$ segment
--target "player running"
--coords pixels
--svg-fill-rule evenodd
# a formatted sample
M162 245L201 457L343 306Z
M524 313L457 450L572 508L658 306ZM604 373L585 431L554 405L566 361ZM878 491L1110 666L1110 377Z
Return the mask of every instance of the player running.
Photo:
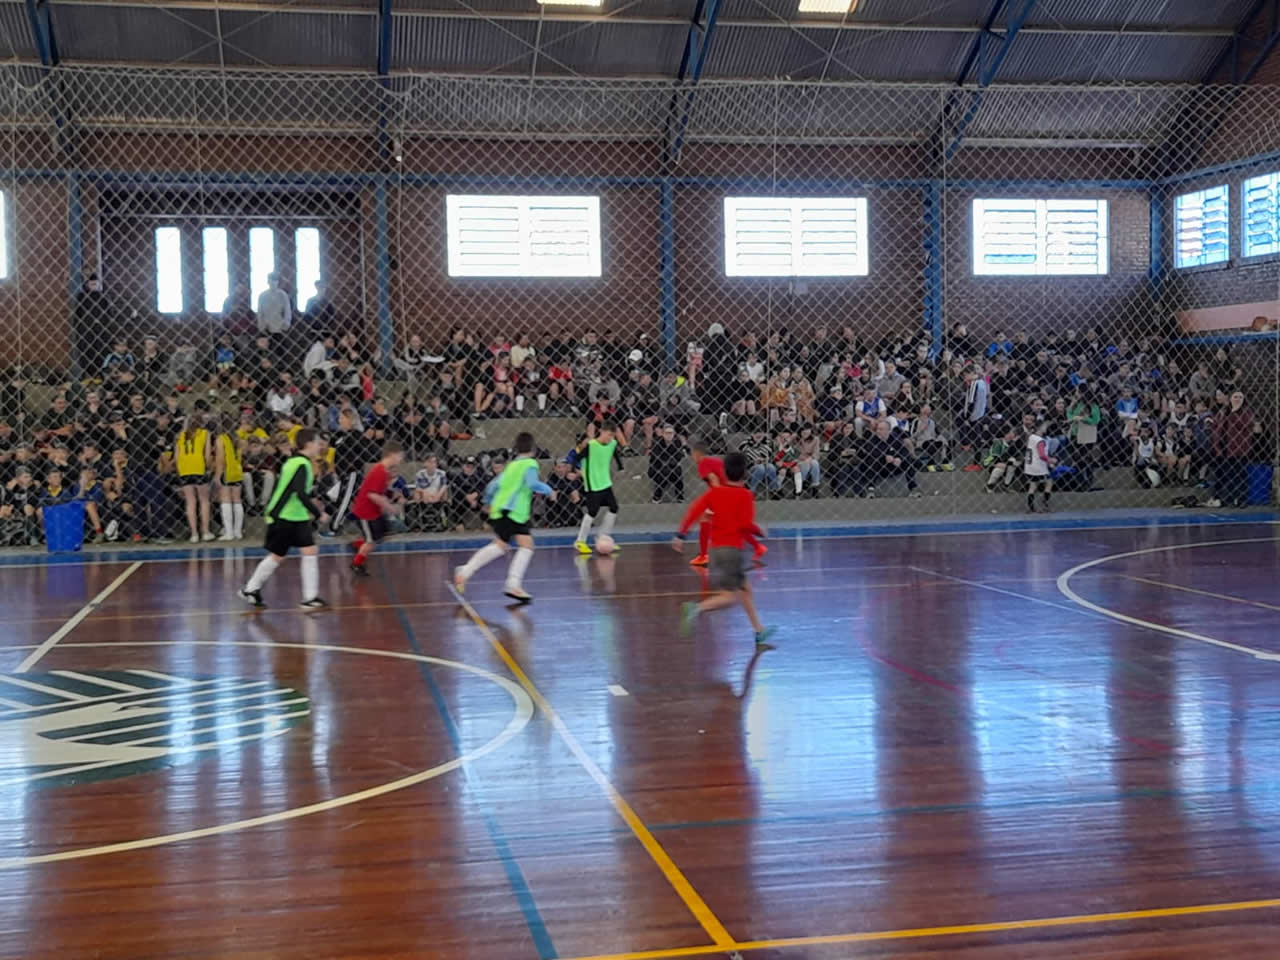
M700 478L710 487L728 484L725 474L724 462L721 458L710 455L710 446L704 441L698 441L691 445L691 455ZM695 566L706 566L708 562L708 551L712 527L711 512L709 509L699 525L699 552L690 563ZM747 534L744 539L753 548L755 564L763 564L763 559L769 548L752 535Z
M367 559L376 547L390 532L389 517L401 509L391 498L391 488L394 472L404 459L404 448L399 442L389 441L383 446L381 460L373 466L363 481L352 503L351 512L358 522L360 533L352 545L356 552L351 564L352 572L358 576L369 577Z

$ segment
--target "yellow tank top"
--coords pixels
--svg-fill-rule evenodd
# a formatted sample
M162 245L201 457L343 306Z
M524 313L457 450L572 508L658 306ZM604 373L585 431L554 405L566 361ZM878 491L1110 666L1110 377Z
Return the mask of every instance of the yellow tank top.
M179 434L175 444L175 454L178 476L203 476L209 472L205 459L205 450L208 438L208 430L200 429L189 435L185 432Z
M243 473L242 464L237 445L230 436L223 434L218 437L223 449L224 465L222 481L226 483L238 483L243 481Z

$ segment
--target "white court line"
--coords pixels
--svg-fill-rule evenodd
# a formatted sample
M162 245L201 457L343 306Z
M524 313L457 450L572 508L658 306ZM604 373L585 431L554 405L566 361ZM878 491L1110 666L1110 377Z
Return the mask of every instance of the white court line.
M607 688L611 695L618 697L629 696L628 691L620 685L616 684L609 684Z
M112 727L69 737L57 737L57 742L90 742L99 737L110 736L123 733L168 726L175 722L172 714L163 719L130 726ZM244 709L252 709L266 711L278 706L290 706L307 702L306 696ZM183 720L196 720L221 716L220 712L207 712L205 713L193 713L182 716ZM266 718L250 718L245 722L260 722ZM184 735L197 732L193 730L181 730ZM129 746L135 746L137 741L130 741ZM268 714L267 717L280 716L277 714Z
M132 668L126 671L126 672L159 680L176 685L188 685L194 682L188 678L179 677L168 674L150 670L138 668Z
M135 572L144 564L141 560L133 563L51 635L20 663L16 669L18 673L26 672L48 653L57 643L71 632L99 606Z
M55 687L44 685L19 678L15 676L0 675L0 682L35 691L46 695L55 696L64 701L83 702L92 699L85 695ZM46 703L39 706L48 706Z
M1080 564L1066 571L1057 578L1057 588L1060 593L1076 605L1114 620L1142 627L1178 637L1249 655L1263 661L1280 661L1280 653L1270 652L1221 640L1178 628L1152 622L1115 611L1084 599L1071 588L1070 582L1073 577L1086 570L1108 562L1139 556L1204 547L1275 542L1275 538L1265 537L1201 542L1154 547L1106 556Z

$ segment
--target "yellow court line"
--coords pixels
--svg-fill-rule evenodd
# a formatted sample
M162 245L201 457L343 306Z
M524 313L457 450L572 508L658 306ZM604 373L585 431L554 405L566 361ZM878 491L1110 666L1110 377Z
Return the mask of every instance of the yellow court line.
M591 757L587 753L563 721L487 624L464 597L453 592L470 618L530 697L551 723L570 751L604 793L620 816L662 872L677 894L714 942L710 949L719 953L737 946L728 932L633 809Z
M1273 611L1280 611L1280 606L1219 593L1212 592L1134 575L1122 575L1126 579L1147 584L1203 596L1257 607Z
M931 938L1105 924L1139 920L1280 908L1280 899L1195 905L1086 915L1074 915L1033 919L831 935L737 942L731 945L734 950L743 952L868 942ZM696 947L678 948L576 957L571 960L661 960L665 958L688 957L724 953L725 947L720 945L701 945Z

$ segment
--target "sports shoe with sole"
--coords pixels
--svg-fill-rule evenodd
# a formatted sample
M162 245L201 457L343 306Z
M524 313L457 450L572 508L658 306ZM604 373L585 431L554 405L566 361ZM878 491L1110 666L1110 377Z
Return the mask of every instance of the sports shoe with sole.
M300 608L307 610L320 610L327 609L329 606L326 601L317 596L299 603Z
M352 563L351 566L352 573L357 576L367 578L371 576L367 566L368 565Z
M454 589L460 596L466 593L467 579L462 572L462 567L455 568L452 580L452 584Z
M574 547L579 554L584 555L591 555L593 552L590 546L584 541L575 541Z
M262 596L261 591L251 591L244 589L239 591L239 596L255 608L263 608L266 606Z
M517 604L523 606L531 604L534 598L522 589L508 588L504 590L504 595Z
M707 566L709 562L709 557L705 554L699 554L690 561L690 565L695 566Z

